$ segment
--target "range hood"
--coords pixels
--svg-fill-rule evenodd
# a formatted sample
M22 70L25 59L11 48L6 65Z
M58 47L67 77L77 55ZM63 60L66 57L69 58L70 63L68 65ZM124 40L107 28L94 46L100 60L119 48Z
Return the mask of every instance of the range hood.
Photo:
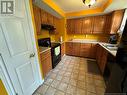
M48 24L41 24L41 29L52 31L55 31L57 29L53 26Z

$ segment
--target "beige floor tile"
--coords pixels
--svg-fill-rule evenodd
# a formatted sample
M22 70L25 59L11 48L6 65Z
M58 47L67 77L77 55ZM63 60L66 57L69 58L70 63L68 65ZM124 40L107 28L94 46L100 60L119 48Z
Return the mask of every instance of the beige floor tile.
M94 77L94 79L99 80L104 80L103 77L104 76L98 75L93 75Z
M69 77L63 77L62 80L62 82L67 83L69 83L70 79Z
M105 87L105 84L103 80L94 80L95 85L101 87Z
M96 89L97 95L104 95L105 89L106 88L100 87L96 87Z
M44 80L44 84L49 85L53 82L53 79L49 78L45 81Z
M58 89L64 92L66 92L68 84L61 82L59 86L58 85Z
M52 73L50 76L50 78L55 79L57 75L56 73Z
M76 95L86 95L86 90L77 88L76 93Z
M76 87L71 85L68 85L68 87L66 93L73 95L77 94L76 93Z
M87 95L98 95L96 94L91 92L87 92Z
M95 86L91 84L87 84L87 86L86 87L88 92L96 93L96 91Z
M59 75L56 76L56 80L57 80L61 81L63 76Z
M82 89L86 89L86 83L81 81L77 81L77 87Z
M46 95L54 95L56 90L55 88L51 87L49 87L45 94Z
M94 80L93 77L86 77L86 82L89 84L94 84Z
M78 79L80 81L85 81L86 79L84 74L84 76L79 74Z
M51 86L55 88L59 85L60 81L56 80L54 80L51 85Z
M65 95L65 93L61 91L57 90L55 93L55 95Z
M88 67L89 65L87 60L88 60L87 58L83 58L70 56L64 56L59 64L54 69L50 71L46 77L43 85L39 88L36 91L33 95L40 95L38 94L45 95L103 95L105 90L105 86L103 78L100 74L96 75L90 72Z
M31 95L42 95L36 92Z
M36 92L44 95L47 90L47 89L50 87L44 84L38 88Z
M75 86L77 86L77 80L73 79L70 79L70 80L69 84Z
M64 76L69 77L71 76L71 73L69 72L65 72Z

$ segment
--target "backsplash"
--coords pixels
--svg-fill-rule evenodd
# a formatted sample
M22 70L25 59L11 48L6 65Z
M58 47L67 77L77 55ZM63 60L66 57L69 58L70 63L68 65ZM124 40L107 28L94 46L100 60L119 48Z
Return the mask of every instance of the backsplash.
M78 39L87 39L100 41L104 42L108 42L109 38L109 35L67 35L67 40Z

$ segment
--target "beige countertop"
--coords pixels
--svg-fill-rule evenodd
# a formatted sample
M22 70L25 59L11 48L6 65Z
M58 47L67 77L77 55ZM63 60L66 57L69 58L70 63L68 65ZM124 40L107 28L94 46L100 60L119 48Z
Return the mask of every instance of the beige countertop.
M103 44L109 44L107 43L99 43L99 45L100 45L105 49L111 54L115 57L116 57L117 50L111 50L105 47Z
M88 39L74 39L72 40L66 42L68 42L81 43L96 43L94 44L100 43L100 41Z
M115 57L117 52L117 50L111 50L104 46L103 44L109 44L107 43L101 42L96 40L86 39L75 39L71 40L66 42L68 42L81 43L88 43L99 44L111 54Z
M46 51L52 49L49 47L39 47L39 50L40 54Z

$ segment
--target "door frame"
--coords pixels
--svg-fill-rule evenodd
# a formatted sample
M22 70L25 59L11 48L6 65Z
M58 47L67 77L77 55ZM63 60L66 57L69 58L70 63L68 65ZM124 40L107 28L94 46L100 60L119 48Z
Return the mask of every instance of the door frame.
M32 42L33 48L35 52L36 57L35 55L36 59L37 65L36 63L39 73L38 71L39 75L39 80L41 81L39 81L41 86L42 83L43 85L44 79L42 79L42 75L41 72L40 67L39 63L40 65L39 61L38 50L37 51L38 46L37 48L36 36L36 32L35 34L36 30L34 26L33 17L31 6L32 6L31 3L32 5L32 0L24 0L25 2L26 12L27 10L28 21L29 25L28 23L29 27L29 28L31 32L31 36L32 40L31 38Z

